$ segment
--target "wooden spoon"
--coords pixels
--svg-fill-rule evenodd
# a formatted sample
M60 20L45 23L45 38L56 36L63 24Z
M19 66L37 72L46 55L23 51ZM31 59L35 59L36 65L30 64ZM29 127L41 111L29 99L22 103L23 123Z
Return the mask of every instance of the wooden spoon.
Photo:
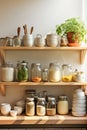
M33 32L34 27L32 26L30 30L30 34L34 33Z
M17 34L19 38L20 35L21 27L18 27L17 30Z

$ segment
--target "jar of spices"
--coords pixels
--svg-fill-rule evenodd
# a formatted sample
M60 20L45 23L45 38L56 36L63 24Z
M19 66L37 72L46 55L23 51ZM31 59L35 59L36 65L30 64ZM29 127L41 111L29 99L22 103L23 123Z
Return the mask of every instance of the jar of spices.
M55 97L48 97L47 110L47 114L48 116L52 116L56 115L56 101Z
M28 63L24 61L20 63L18 67L17 78L17 80L21 82L22 81L28 81L29 74L28 67Z
M42 80L43 82L47 82L48 80L48 70L49 69L46 68L42 69Z
M34 98L32 96L31 98L27 98L26 101L26 114L27 116L31 116L35 115L35 107Z
M32 72L31 76L32 74L31 80L34 82L40 82L41 80L41 67L40 63L34 63L32 67L31 74Z
M61 72L59 64L55 63L50 63L49 68L49 81L52 82L59 82L61 79Z
M68 106L68 99L66 95L62 95L58 97L57 109L57 113L60 114L68 114L69 109Z
M69 64L63 64L62 67L62 81L67 82L71 82L72 80L73 70L71 65Z
M44 116L46 113L46 105L45 98L43 97L39 97L37 102L36 109L36 114L39 116Z
M3 66L2 64L1 71L1 81L4 81L9 82L14 80L14 68L12 63L10 62L5 63Z

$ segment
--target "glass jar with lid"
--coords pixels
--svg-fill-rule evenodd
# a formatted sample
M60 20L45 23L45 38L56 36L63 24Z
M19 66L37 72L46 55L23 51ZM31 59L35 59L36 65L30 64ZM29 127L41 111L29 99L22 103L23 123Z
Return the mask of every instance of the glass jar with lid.
M72 65L68 64L63 64L62 67L62 81L67 82L71 82L72 80L73 70Z
M38 99L36 107L36 114L39 116L44 116L46 113L46 102L44 97L38 97Z
M21 82L22 81L28 81L29 73L28 67L28 63L24 61L20 62L20 63L18 67L17 76L17 80Z
M39 63L34 63L32 67L31 73L32 77L31 78L32 82L40 82L41 80L41 64Z
M43 68L42 71L42 80L43 82L47 82L48 80L48 68Z
M50 63L49 68L49 81L52 82L59 82L61 79L61 70L59 64L55 63Z
M7 82L14 81L14 68L12 63L10 62L6 62L6 63L2 65L1 70L1 81L6 81Z
M48 97L47 110L47 114L48 116L52 116L56 115L56 101L55 97Z
M35 105L34 98L32 97L30 97L26 99L26 115L31 116L35 115Z
M58 97L57 108L57 113L60 114L68 114L69 109L68 106L68 97L66 95L62 95Z

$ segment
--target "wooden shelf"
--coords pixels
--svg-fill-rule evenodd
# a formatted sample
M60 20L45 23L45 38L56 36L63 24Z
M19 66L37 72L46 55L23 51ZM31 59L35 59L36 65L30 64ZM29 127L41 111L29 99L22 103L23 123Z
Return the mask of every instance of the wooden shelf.
M10 47L2 46L1 45L0 50L5 51L53 51L51 50L56 51L77 51L81 53L79 53L80 57L80 64L83 64L84 62L85 57L87 49L87 46L83 47Z

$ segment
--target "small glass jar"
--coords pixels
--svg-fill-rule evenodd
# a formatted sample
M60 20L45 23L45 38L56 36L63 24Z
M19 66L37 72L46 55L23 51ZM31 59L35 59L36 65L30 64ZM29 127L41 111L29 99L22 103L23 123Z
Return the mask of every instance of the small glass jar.
M29 75L28 67L28 63L24 61L20 63L18 67L17 78L17 80L21 82L22 81L28 81Z
M56 101L55 97L48 97L47 110L47 114L48 116L52 116L56 115Z
M32 82L40 82L41 80L41 67L40 63L34 63L32 67L31 74L32 72L32 77L31 78Z
M57 113L60 114L68 114L69 109L68 106L68 97L65 95L60 96L58 98L57 109Z
M46 103L45 98L41 97L39 97L37 102L36 109L36 114L39 116L44 116L46 113Z
M5 63L3 66L2 64L1 71L1 81L4 81L9 82L14 81L14 68L12 63L10 62Z
M52 82L59 82L61 79L61 72L59 64L55 63L50 63L49 68L49 81Z
M63 64L62 67L62 81L67 82L71 82L72 80L73 70L71 65L69 64Z
M45 68L43 69L42 70L42 81L44 82L48 82L48 70L49 69Z
M26 101L26 115L29 116L34 116L35 114L35 105L34 98L32 96L31 98L27 98Z

